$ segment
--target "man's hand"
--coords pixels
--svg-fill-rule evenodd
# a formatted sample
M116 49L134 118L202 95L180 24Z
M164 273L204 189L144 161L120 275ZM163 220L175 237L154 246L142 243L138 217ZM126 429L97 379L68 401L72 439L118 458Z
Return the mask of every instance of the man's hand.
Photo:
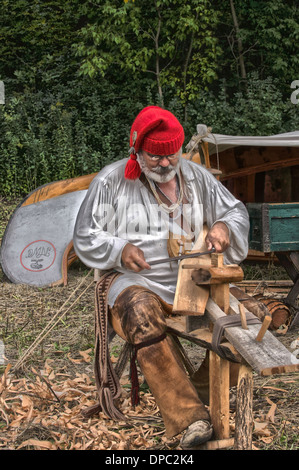
M139 272L144 269L151 269L150 265L145 261L144 255L143 251L132 244L131 243L127 243L124 248L122 252L122 262L125 267L136 272Z
M221 253L225 251L230 245L229 234L229 230L227 226L223 223L221 222L217 222L210 230L207 235L205 241L207 245L207 249L210 250L214 247L216 251L216 252Z

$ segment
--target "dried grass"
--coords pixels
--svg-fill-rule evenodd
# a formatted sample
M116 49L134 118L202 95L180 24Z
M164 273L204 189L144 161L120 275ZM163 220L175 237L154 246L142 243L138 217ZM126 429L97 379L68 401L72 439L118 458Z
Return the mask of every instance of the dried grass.
M16 285L6 281L0 272L0 334L5 346L5 363L0 370L0 449L83 450L158 450L179 449L179 436L169 441L165 436L164 425L154 399L148 389L141 391L141 403L133 410L130 403L130 386L127 370L122 377L123 393L119 404L128 421L114 422L101 413L89 419L82 417L82 409L97 402L93 372L94 320L93 287L83 293L86 283L78 292L79 300L26 359L18 372L11 369L24 354L62 306L86 274L85 268L79 263L75 263L69 273L68 286L49 288L36 288L24 285ZM255 449L298 450L299 421L298 410L298 387L299 373L268 378L254 377L254 413L253 444ZM202 349L185 343L190 359L196 364L202 356ZM280 339L288 348L298 337L298 329L282 334ZM117 337L111 345L112 360L116 361L123 342ZM234 412L232 408L231 415L231 431L234 431Z

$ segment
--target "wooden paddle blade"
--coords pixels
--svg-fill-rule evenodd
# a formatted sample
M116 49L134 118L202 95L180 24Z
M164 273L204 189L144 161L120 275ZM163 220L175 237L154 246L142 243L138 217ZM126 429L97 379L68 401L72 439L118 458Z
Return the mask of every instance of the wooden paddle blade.
M27 284L39 287L64 284L67 282L66 274L70 259L76 253L71 254L71 245L76 217L87 190L78 190L71 192L64 193L48 199L44 199L28 204L22 204L16 208L8 223L3 237L1 249L1 263L4 274L12 282L18 284Z

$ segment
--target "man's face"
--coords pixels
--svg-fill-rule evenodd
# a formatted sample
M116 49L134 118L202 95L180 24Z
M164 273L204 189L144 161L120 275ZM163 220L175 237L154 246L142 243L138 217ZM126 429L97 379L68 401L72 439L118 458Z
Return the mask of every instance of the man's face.
M161 183L170 181L175 175L179 167L180 158L182 151L181 148L177 153L167 156L160 156L151 154L143 150L139 154L139 161L141 168L145 175L157 182Z

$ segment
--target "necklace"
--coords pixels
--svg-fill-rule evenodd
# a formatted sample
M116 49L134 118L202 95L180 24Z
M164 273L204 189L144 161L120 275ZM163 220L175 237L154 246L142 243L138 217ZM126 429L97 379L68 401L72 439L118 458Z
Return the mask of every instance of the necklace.
M178 199L176 203L172 203L170 206L164 203L163 203L158 194L154 184L153 181L146 176L147 180L156 199L158 203L167 213L171 213L175 211L182 203L184 194L183 191L181 172L179 171L178 177L179 185L179 195ZM169 199L160 188L159 189L166 198L171 202Z

